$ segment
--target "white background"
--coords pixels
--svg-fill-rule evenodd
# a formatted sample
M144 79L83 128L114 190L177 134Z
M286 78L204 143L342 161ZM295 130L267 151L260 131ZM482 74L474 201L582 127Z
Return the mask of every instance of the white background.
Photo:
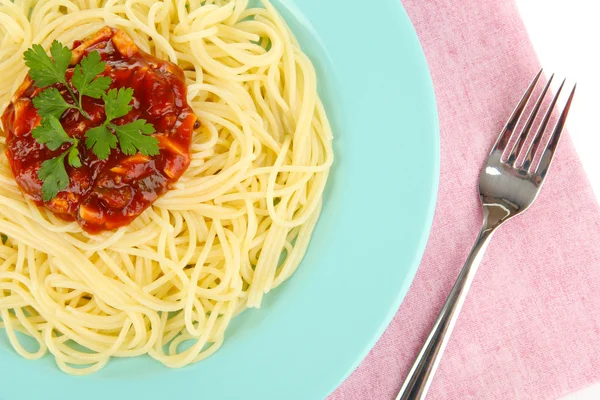
M597 197L600 195L600 126L596 117L600 115L600 0L516 0L536 51L546 72L555 72L559 78L567 77L570 82L577 82L577 93L567 123L567 127L584 166ZM564 400L600 400L600 383L568 397Z

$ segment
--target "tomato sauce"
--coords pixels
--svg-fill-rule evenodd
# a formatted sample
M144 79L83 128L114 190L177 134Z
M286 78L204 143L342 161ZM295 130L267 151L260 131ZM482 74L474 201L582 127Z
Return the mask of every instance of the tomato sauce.
M119 148L113 150L107 160L100 160L85 145L84 136L88 129L101 125L106 120L103 100L83 97L82 107L92 119L85 118L76 109L68 109L59 120L69 136L80 139L79 148L82 164L80 168L66 166L70 179L70 185L50 201L44 202L42 196L42 182L38 178L38 171L43 161L56 157L69 148L70 143L53 152L32 137L31 132L41 121L31 100L44 88L36 88L28 76L1 117L6 135L6 154L10 162L17 184L25 195L39 206L45 206L65 220L76 220L89 234L126 226L152 204L178 180L189 166L191 142L194 129L199 127L198 121L186 99L187 93L183 71L174 64L143 53L124 32L105 27L90 39L74 42L72 63L67 73L67 82L71 79L74 66L91 51L98 51L106 65L103 75L113 78L111 88L132 87L134 91L131 113L112 122L116 125L122 125L143 118L156 127L155 137L159 140L160 154L153 156L123 154ZM68 103L73 102L62 84L56 86Z

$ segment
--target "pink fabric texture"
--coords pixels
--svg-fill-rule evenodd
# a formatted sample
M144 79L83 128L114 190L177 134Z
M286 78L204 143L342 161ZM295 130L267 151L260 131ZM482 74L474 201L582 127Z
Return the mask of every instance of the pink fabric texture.
M491 242L430 390L428 399L555 399L600 381L600 215L598 206L570 140L567 135L561 143L555 162L539 198L530 210L502 227ZM481 215L477 192L478 174L494 140L526 87L540 67L514 3L510 0L402 0L415 26L428 60L437 96L441 129L441 172L438 204L429 242L423 260L410 290L392 323L369 355L352 375L330 396L328 400L385 400L394 398L464 262L481 224Z

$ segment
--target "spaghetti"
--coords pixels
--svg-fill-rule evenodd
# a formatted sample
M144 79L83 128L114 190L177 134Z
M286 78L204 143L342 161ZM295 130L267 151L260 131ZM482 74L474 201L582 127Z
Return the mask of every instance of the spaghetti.
M189 103L202 124L193 137L190 166L175 186L126 227L96 235L87 234L76 222L67 222L25 200L14 179L4 151L0 157L0 231L5 235L0 246L0 327L4 328L16 353L35 360L50 352L63 372L79 375L97 372L113 357L131 357L147 354L167 366L177 368L202 360L220 348L230 320L247 307L259 307L263 296L291 276L304 256L321 208L322 195L333 159L331 130L317 92L314 68L273 6L266 0L263 8L248 8L248 0L46 0L0 0L0 109L4 109L27 72L21 55L35 42L47 49L54 39L69 44L108 26L124 30L143 51L176 64L185 72ZM29 351L19 342L18 331L36 340L40 349ZM0 147L5 147L5 139L0 137Z

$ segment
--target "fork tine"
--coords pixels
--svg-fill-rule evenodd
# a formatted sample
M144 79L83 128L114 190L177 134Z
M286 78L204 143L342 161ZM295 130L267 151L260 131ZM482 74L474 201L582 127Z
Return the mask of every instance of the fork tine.
M535 135L534 140L530 144L527 150L525 159L522 166L522 170L532 172L529 169L538 150L545 131L549 122L554 109L556 105L558 99L563 89L566 79L565 79L560 86L551 102L551 103Z
M537 100L523 128L519 134L518 138L509 154L510 154L507 161L507 164L513 167L524 145L539 111L540 108L548 90L554 77L554 74L552 74L542 91Z
M514 130L517 125L530 98L541 75L544 69L541 69L533 80L510 117L498 138L492 150L492 153L496 151L504 152L505 149L510 140Z
M562 131L563 131L576 89L576 83L572 90L568 100L562 112L546 147L543 152L539 167L536 173L540 175L543 180L546 175L552 162L556 150L559 143Z

